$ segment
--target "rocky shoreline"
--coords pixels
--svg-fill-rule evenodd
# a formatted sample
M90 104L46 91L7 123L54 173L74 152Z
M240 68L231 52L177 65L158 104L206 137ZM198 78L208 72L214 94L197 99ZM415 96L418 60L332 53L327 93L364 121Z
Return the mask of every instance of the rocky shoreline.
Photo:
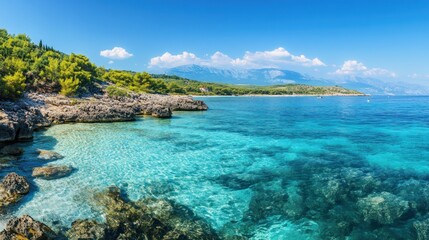
M126 97L110 97L106 95L94 95L84 98L69 98L55 94L41 94L31 93L16 101L0 101L0 171L4 176L0 183L0 214L19 202L23 197L31 191L32 187L27 178L12 172L5 172L1 169L12 161L18 161L24 150L13 145L14 142L32 139L35 130L57 124L80 122L84 123L134 121L138 115L149 115L159 118L170 118L173 111L203 111L208 109L207 105L202 101L192 99L192 97L148 94L137 94ZM126 202L119 196L120 190L115 188L105 194L98 194L103 199L102 203L108 214L113 219L105 224L98 223L91 220L77 220L71 227L69 233L55 232L43 223L37 221L26 215L10 219L4 230L0 232L0 240L19 239L182 239L218 239L216 233L205 223L197 219L193 220L174 215L178 207L167 202L166 208L156 209L156 213L170 214L172 218L162 218L148 212L150 207ZM49 180L68 176L74 169L69 166L44 164L44 166L35 167L32 172L31 177ZM43 161L52 161L62 158L61 154L46 150L38 150L38 160ZM187 227L192 230L187 232ZM122 209L117 213L118 208Z
M31 139L33 135L33 131L42 127L47 127L53 124L80 122L94 123L95 122L111 122L130 121L135 120L136 115L149 115L160 118L167 118L171 117L173 111L203 111L209 109L203 101L195 100L187 96L178 96L147 94L136 94L129 97L110 97L106 95L95 95L85 98L69 98L55 94L38 94L32 93L26 94L24 98L14 102L0 102L0 143Z

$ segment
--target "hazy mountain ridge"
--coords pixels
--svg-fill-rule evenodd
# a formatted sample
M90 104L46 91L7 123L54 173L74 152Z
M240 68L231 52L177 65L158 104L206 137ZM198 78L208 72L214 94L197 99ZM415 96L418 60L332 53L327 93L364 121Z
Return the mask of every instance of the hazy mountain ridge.
M326 79L314 77L294 71L273 68L253 69L226 69L195 65L185 65L165 70L165 74L174 75L186 78L203 81L237 84L267 85L291 83L312 85L319 86L330 86L337 85L369 94L378 95L429 95L429 88L422 86L400 82L388 82L373 78L367 78L357 77L349 78L345 77L341 79Z

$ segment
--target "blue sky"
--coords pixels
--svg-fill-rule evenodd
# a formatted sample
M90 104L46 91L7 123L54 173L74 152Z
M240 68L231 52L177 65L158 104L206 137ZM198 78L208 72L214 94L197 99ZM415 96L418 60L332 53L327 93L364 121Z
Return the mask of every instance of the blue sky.
M12 0L0 0L0 27L14 34L25 33L37 42L41 39L46 43L66 53L72 52L85 54L95 63L110 68L155 72L167 67L190 63L218 67L257 68L262 67L275 67L296 70L326 77L364 76L403 81L428 83L429 77L429 1L403 0L347 0L272 0L256 1L196 0L88 1L80 0L68 1L46 0L34 1ZM104 50L110 50L103 53L104 57L99 53Z

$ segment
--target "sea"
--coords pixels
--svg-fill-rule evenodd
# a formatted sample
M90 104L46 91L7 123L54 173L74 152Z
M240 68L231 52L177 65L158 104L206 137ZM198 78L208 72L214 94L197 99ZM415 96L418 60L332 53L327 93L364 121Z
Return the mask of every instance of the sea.
M169 199L189 208L206 221L224 238L239 236L245 239L416 239L423 234L416 226L429 218L429 97L422 96L242 97L200 97L209 107L209 111L193 112L175 112L171 120L140 116L136 121L111 123L83 123L56 125L36 132L32 142L19 143L26 151L13 170L31 180L32 191L20 203L5 215L0 216L0 227L4 227L7 217L28 214L56 229L68 229L74 220L90 218L103 221L103 214L92 204L93 194L113 185L118 186L131 201L147 197ZM47 164L72 166L75 170L70 176L54 180L32 179L31 172L33 167ZM37 149L53 150L63 155L63 159L52 162L37 159Z

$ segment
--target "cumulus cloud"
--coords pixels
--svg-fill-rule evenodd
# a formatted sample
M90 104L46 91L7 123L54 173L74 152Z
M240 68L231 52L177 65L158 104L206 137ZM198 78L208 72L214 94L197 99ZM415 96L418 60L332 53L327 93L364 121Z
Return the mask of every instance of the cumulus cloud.
M369 68L362 63L355 60L348 60L343 63L343 64L341 68L337 69L334 73L334 74L339 75L360 76L373 77L396 77L395 73L385 69L379 68Z
M149 65L150 67L169 68L185 65L194 64L201 64L202 62L203 61L194 54L185 51L180 54L174 55L168 52L164 53L162 56L158 56L151 59Z
M124 59L129 58L133 56L133 54L127 52L124 48L120 47L114 47L113 49L109 50L109 49L101 51L100 52L100 56L101 56L112 59Z
M285 49L281 47L270 51L260 51L252 52L248 51L240 58L233 58L219 51L216 52L209 57L203 58L198 58L194 53L185 52L175 55L173 55L168 52L164 53L162 56L158 56L151 59L149 65L150 67L165 68L170 68L180 66L182 65L195 64L213 67L250 68L283 68L292 65L310 67L315 67L326 66L320 59L316 58L311 59L306 57L305 55L293 55Z

